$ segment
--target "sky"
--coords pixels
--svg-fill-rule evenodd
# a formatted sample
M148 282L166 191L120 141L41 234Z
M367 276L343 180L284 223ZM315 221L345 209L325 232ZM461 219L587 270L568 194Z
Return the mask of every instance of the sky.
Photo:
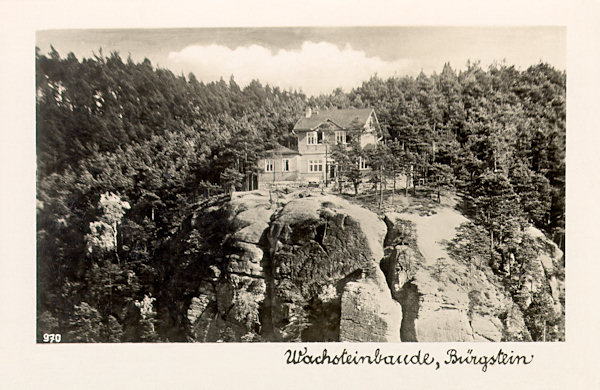
M155 66L171 69L177 74L194 73L199 80L207 82L234 77L237 83L244 86L254 79L286 89L298 89L309 95L328 93L338 87L347 92L375 74L381 77L397 76L439 73L447 61L456 69L464 69L468 60L481 62L483 66L503 61L520 69L525 69L542 61L562 70L566 69L566 29L562 27L376 27L199 28L187 29L42 30L36 33L36 45L46 54L51 44L63 57L72 51L79 59L91 56L102 48L104 55L116 50L124 57L131 56L136 62L148 57Z

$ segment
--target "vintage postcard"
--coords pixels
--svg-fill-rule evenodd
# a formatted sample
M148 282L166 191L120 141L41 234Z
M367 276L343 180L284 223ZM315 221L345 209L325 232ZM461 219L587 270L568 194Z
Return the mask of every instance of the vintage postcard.
M565 256L566 28L560 27L398 27L343 27L63 30L38 31L36 46L37 260L37 342L223 342L564 341Z
M350 23L152 25L43 25L35 28L32 46L35 162L35 276L35 310L29 342L49 356L96 347L106 355L174 348L222 370L231 350L235 367L255 353L296 377L309 367L355 367L357 376L365 367L406 372L416 384L416 373L470 372L502 378L505 384L519 385L502 372L518 372L531 377L559 364L551 357L567 350L570 340L567 298L571 293L566 244L573 242L567 224L567 106L567 80L572 76L567 64L567 23Z

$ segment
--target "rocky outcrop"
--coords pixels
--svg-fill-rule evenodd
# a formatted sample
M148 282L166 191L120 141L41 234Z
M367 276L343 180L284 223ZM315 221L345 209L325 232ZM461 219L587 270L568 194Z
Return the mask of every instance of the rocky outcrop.
M186 237L186 242L190 242L189 237L201 236L199 252L203 254L195 260L203 262L197 282L197 293L191 298L186 314L186 331L188 340L197 341L251 341L256 339L261 332L260 309L266 294L263 247L261 241L274 209L266 195L259 193L235 194L230 200L224 200L219 204L204 205L192 217L191 228ZM213 225L207 226L217 211L221 223L216 229Z
M348 315L342 322L342 307L348 313L353 302L363 302L362 308L367 307L365 299L372 301L373 310L369 312L355 311L351 316L360 324L364 321L381 321L379 339L398 340L401 316L399 304L392 300L390 291L378 266L383 255L383 241L387 228L376 214L335 196L312 194L300 194L281 195L277 199L264 192L234 193L231 200L222 204L227 223L223 231L221 250L199 280L198 292L191 298L186 314L188 339L200 341L242 341L246 340L283 341L340 341L342 329L346 335ZM376 269L377 278L361 276L366 269ZM214 206L198 212L214 212Z
M383 240L386 230L385 224L373 213L334 196L316 196L306 198L292 199L273 217L268 235L271 249L272 283L271 309L274 340L339 341L342 294L345 284L360 276L361 269L376 266L383 255Z
M502 294L497 291L496 287L486 282L485 275L473 272L465 266L451 260L445 249L445 242L453 238L459 225L465 222L465 218L448 208L439 213L428 215L389 213L386 217L389 230L388 237L397 237L388 243L392 245L399 241L387 260L387 266L392 268L395 263L395 271L391 286L394 297L401 303L405 311L411 310L411 322L405 321L402 331L404 341L474 341L482 339L500 341L502 337L502 324L498 327L498 321L478 311L472 301L479 291L485 291L487 299L498 299ZM412 295L404 291L404 286L409 282ZM498 305L498 301L490 304L492 306Z
M527 235L530 240L530 246L534 248L535 253L530 263L521 277L522 287L520 292L521 296L526 297L525 306L528 308L532 301L531 297L548 286L553 302L553 308L556 315L561 315L565 312L561 301L564 301L564 280L559 269L564 268L563 259L563 253L554 242L547 239L542 232L534 227L530 226L526 230Z
M177 305L182 311L168 315L182 320L186 339L192 341L436 341L517 341L530 339L524 311L530 303L525 300L516 304L514 291L508 291L499 276L475 253L464 260L449 252L449 243L469 221L453 208L441 206L422 212L387 213L384 218L336 196L305 192L273 195L266 192L254 191L200 204L183 226L178 242L185 247L180 264L174 273L173 292L166 298L185 297ZM562 253L537 230L529 230L530 241L535 243L535 254L530 260L531 265L521 276L519 296L530 296L545 289L550 290L556 312L563 312L564 290L560 273Z
M562 310L559 297L560 283L555 275L562 253L536 229L530 228L527 233L536 237L537 253L527 261L530 265L522 275L521 294L530 298L524 305L515 303L514 294L507 290L500 276L493 272L486 259L481 259L477 253L474 237L465 236L467 259L458 259L448 252L448 243L456 238L459 227L469 225L469 221L456 211L448 207L439 207L436 213L420 214L387 213L385 221L388 227L386 257L382 262L382 268L388 276L388 283L396 300L402 304L404 318L401 333L403 341L525 341L531 338L522 313L529 306L532 294L550 285L555 299L555 310Z
M359 341L378 342L400 342L400 331L402 316L402 310L400 304L392 298L383 273L377 266L365 273L361 279L354 282L350 282L345 286L342 297L340 325L340 341L346 341L355 342Z

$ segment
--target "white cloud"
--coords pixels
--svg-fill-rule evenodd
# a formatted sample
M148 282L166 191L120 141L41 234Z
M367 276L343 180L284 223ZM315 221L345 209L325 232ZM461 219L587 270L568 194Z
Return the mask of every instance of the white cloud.
M391 76L395 73L402 74L407 70L411 62L410 60L384 61L378 57L367 57L364 52L353 49L348 45L341 50L335 45L327 42L304 42L299 50L281 50L274 52L260 45L254 45L232 49L218 45L199 46L195 45L185 47L182 51L168 53L168 67L177 72L193 72L198 79L206 82L217 80L222 77L227 81L232 74L237 83L244 86L253 79L258 79L264 84L276 85L285 88L299 89L308 94L328 93L339 86L347 92L376 73L381 77Z

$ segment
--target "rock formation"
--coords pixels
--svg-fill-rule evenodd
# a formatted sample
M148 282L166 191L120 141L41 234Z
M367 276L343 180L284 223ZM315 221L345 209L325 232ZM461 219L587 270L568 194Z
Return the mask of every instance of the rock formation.
M187 341L514 341L530 339L523 316L527 302L517 305L498 277L487 264L466 263L453 258L447 250L448 242L455 236L458 227L470 221L450 207L441 207L431 213L387 213L385 218L336 196L313 193L280 194L276 199L267 192L234 193L230 198L200 204L182 226L177 245L186 247L179 267L173 274L174 279L185 279L184 288L162 299L175 299L182 311L167 313L171 318L180 319ZM557 270L562 253L538 231L532 229L529 234L538 244L538 254L524 276L522 295L528 295L549 286L556 311L563 312L560 297L564 292Z
M366 271L360 280L347 283L342 294L340 326L340 341L349 341L353 342L362 341L375 342L388 341L400 341L400 332L402 316L402 310L400 304L392 298L384 275L380 268L375 265L372 269Z
M466 262L453 258L448 251L448 242L455 238L458 227L470 222L457 211L449 207L440 207L437 212L424 215L409 213L388 213L385 218L388 229L386 243L389 253L381 266L386 270L393 297L402 304L405 318L402 327L403 341L525 341L531 339L522 314L531 302L531 296L546 286L551 287L556 314L561 314L562 306L559 300L560 283L554 274L562 255L561 251L535 228L530 228L525 232L537 240L538 253L529 260L531 264L520 278L526 279L517 295L529 297L518 306L499 276L494 273L485 260L472 255L470 261ZM542 248L543 244L549 248Z

